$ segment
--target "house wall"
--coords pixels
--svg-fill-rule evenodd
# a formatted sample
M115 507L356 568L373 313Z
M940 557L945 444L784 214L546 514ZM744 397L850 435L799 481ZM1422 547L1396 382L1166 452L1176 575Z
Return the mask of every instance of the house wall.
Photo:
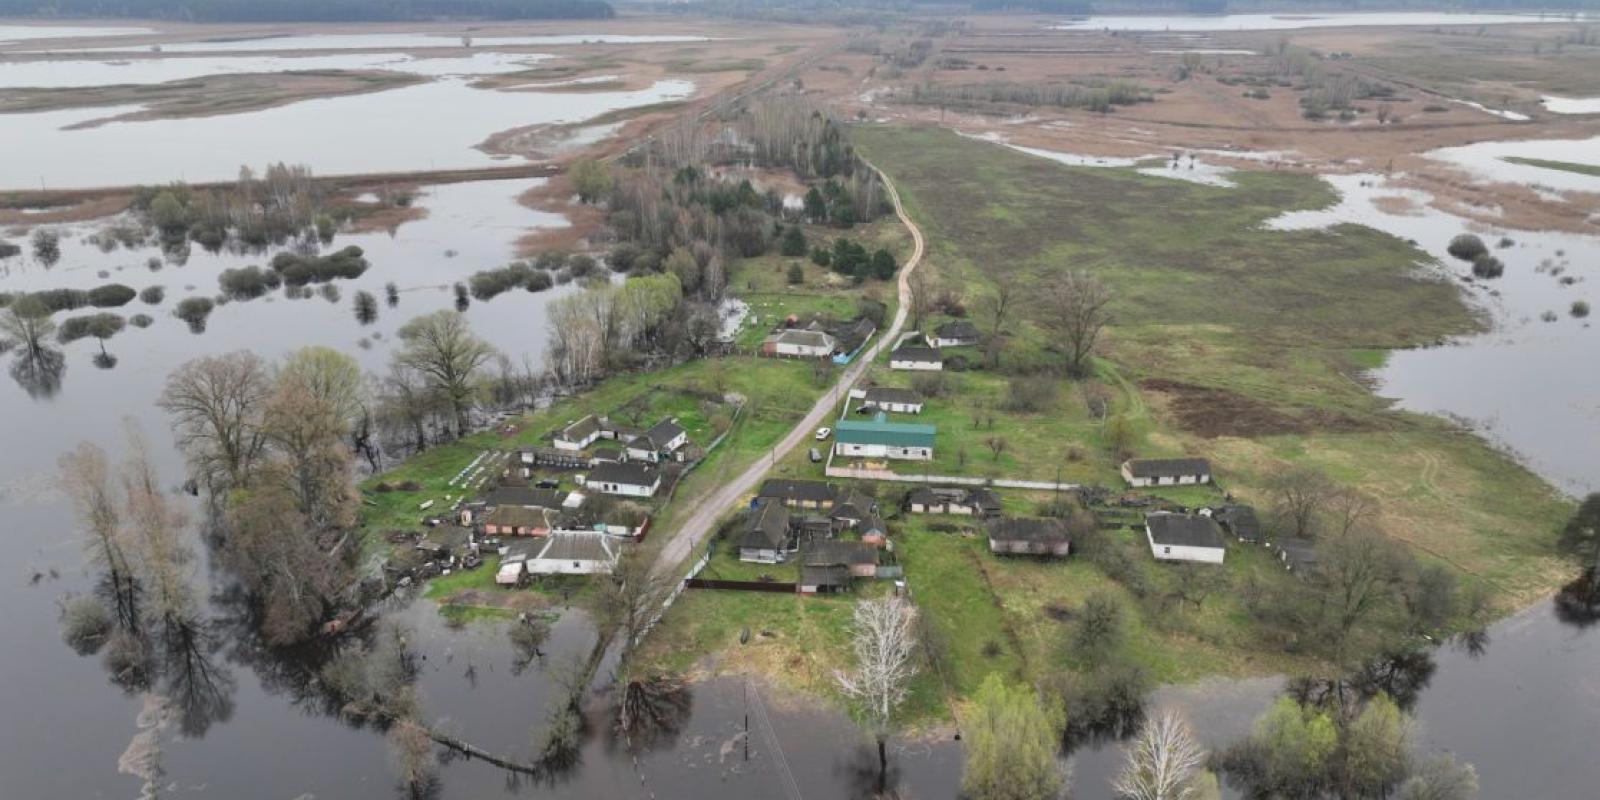
M779 563L783 560L781 551L773 549L751 548L740 547L740 560L744 562L774 564Z
M894 413L920 414L924 404L916 403L874 401L869 404L873 407L889 412Z
M947 338L932 337L928 339L930 345L936 348L957 347L962 346L977 345L977 339Z
M627 496L648 497L653 496L659 484L648 486L640 486L628 484L604 483L596 485L602 493Z
M1170 561L1181 561L1220 564L1224 563L1225 552L1223 548L1196 547L1176 545L1163 545L1154 542L1147 526L1147 538L1152 554L1157 560Z
M585 575L600 574L609 574L612 570L612 562L599 560L568 560L536 558L527 562L529 573L542 575L553 574L581 574Z
M841 456L871 458L884 458L908 460L931 460L933 456L931 448L890 447L885 445L852 443L840 441L836 445L836 453Z
M909 360L892 360L890 364L891 369L925 371L942 371L943 367L942 362L911 361Z
M774 344L774 351L779 355L802 357L825 357L831 355L833 348L828 348L779 342Z
M629 446L626 450L627 457L631 460L644 461L655 463L659 463L659 454L657 451Z
M877 564L858 564L856 565L851 565L849 569L852 576L857 577L872 577L876 575Z

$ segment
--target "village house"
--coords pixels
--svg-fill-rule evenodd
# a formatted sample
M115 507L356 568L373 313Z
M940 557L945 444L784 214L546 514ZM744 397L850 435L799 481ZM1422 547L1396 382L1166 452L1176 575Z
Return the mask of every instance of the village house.
M1131 487L1142 487L1205 484L1211 482L1211 466L1206 458L1174 458L1170 459L1130 459L1122 464L1121 473Z
M623 450L619 447L608 445L593 447L587 466L594 466L603 463L620 463L623 459Z
M875 513L865 518L856 526L856 530L862 542L880 548L884 547L888 540L888 528L881 518Z
M561 531L550 534L536 555L526 560L526 571L533 575L570 574L579 575L608 574L612 572L619 557L621 545L605 534L596 532Z
M778 563L785 560L794 549L789 510L781 503L772 497L758 501L757 505L747 514L744 526L738 541L739 557L741 561L759 563Z
M846 488L837 491L835 500L829 516L836 526L842 529L854 529L863 521L878 513L879 507L876 500L853 489Z
M1058 520L1039 518L1008 518L991 520L987 526L989 548L993 554L1065 557L1070 554L1070 536L1063 523Z
M495 536L545 536L558 524L560 512L546 508L533 508L514 505L497 506L483 517L483 530L486 535Z
M653 497L659 488L661 479L659 470L649 464L633 462L625 463L602 463L593 468L588 475L584 485L596 491L607 494L641 497Z
M967 489L963 488L923 487L912 490L907 496L905 509L912 513L949 514L972 516L986 518L997 516L1001 510L1000 498L991 490L986 488Z
M799 591L803 594L810 594L842 591L849 588L856 578L871 578L877 573L878 549L869 543L854 541L822 540L809 543L802 552L802 565Z
M890 360L890 368L897 370L938 371L943 370L943 360L938 350L930 347L918 345L903 344L891 351Z
M684 446L687 442L687 432L674 420L662 420L643 434L635 438L626 445L627 459L654 463L658 463L664 454L670 455Z
M593 414L586 416L564 428L556 434L553 444L556 449L570 451L581 451L589 446L600 437L600 423Z
M790 508L827 510L833 506L836 493L832 485L823 481L770 479L763 483L757 494L758 500L762 498L771 498L776 499L785 506Z
M846 363L851 355L855 353L876 331L876 325L869 319L863 316L846 323L834 326L828 332L835 337L835 345L839 355L834 358L837 363Z
M1157 560L1223 564L1225 556L1225 543L1221 533L1214 521L1206 516L1159 512L1146 515L1146 535L1152 554Z
M764 340L761 350L763 355L779 357L810 358L827 358L835 352L837 343L833 336L821 331L798 329L785 329L769 336Z
M484 499L484 503L491 508L510 506L533 508L564 509L568 494L559 490L535 488L526 486L499 486L490 490Z
M1254 544L1265 542L1263 530L1254 508L1247 505L1230 504L1219 508L1201 510L1201 514L1210 516L1219 523L1227 533L1236 537L1239 541Z
M919 414L923 412L924 398L917 392L910 389L887 387L871 387L862 394L863 407L893 413Z
M954 320L937 326L928 341L931 346L937 348L972 346L979 344L981 335L976 326L968 320Z
M889 422L881 412L872 421L844 420L838 421L835 436L835 453L840 456L858 458L884 458L906 460L932 460L936 429L933 425Z

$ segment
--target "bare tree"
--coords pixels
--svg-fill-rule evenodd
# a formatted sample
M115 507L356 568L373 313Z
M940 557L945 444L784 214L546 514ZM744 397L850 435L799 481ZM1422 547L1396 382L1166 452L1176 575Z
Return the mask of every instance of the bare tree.
M631 547L619 558L611 575L599 581L591 601L591 610L600 628L612 630L625 637L622 651L625 658L662 608L675 583L667 574L655 571L653 562L648 553Z
M977 304L977 312L988 324L989 328L986 351L986 358L991 368L998 366L1003 339L1003 330L1009 319L1016 296L1016 283L1002 280L997 283L994 291L981 297Z
M180 448L186 455L193 475L214 491L246 484L252 466L266 444L261 431L261 418L271 387L266 364L260 357L247 351L236 351L225 355L201 357L185 363L170 375L158 405L171 417Z
M1325 516L1332 532L1341 535L1346 534L1358 526L1375 525L1381 509L1376 500L1365 494L1351 488L1341 488L1328 492L1324 504L1326 508Z
M178 538L189 520L183 510L171 502L163 490L143 437L136 429L129 428L130 455L123 468L122 476L130 539L135 545L131 550L138 563L138 570L152 605L147 611L170 630L196 624L198 613L190 577L191 554Z
M1342 656L1352 630L1395 592L1400 559L1396 545L1375 529L1367 526L1358 526L1346 532L1325 537L1318 543L1318 568L1315 573L1316 583L1323 592L1322 601L1325 608L1332 613L1334 654Z
M835 677L844 693L861 703L874 728L880 763L878 792L883 793L887 772L886 743L894 713L908 693L910 681L919 669L912 658L916 646L915 609L899 596L886 595L879 599L858 601L854 611L852 637L857 663L853 672L835 670Z
M279 386L293 385L301 388L330 407L338 420L348 427L354 426L364 413L364 381L359 364L353 358L327 347L309 346L298 349L286 357L278 369L276 379Z
M1041 286L1037 299L1041 305L1039 321L1048 330L1056 334L1058 342L1067 349L1067 373L1080 378L1089 372L1088 360L1104 327L1110 320L1108 307L1112 297L1111 292L1096 278L1084 270L1069 270L1053 277Z
M908 278L908 285L910 292L910 303L909 310L911 317L911 328L920 329L928 309L930 300L925 271L921 270L912 270Z
M270 475L283 477L296 500L296 509L312 524L320 528L346 528L354 522L357 499L353 490L354 460L347 441L348 429L334 399L322 396L299 380L280 381L266 407L262 430L271 445L271 456L279 469L268 471Z
M137 581L126 545L119 507L110 480L110 471L105 454L101 449L88 443L83 443L59 459L62 484L73 504L81 521L87 526L91 535L88 546L91 561L104 568L114 614L119 627L126 629L138 629Z
M0 331L10 346L19 348L26 357L36 358L47 349L45 343L57 328L50 317L50 310L37 298L25 295L13 301L0 315Z
M1166 710L1146 723L1128 747L1126 764L1112 786L1119 800L1189 800L1198 796L1196 781L1205 762L1206 754L1196 741L1188 725L1179 713L1173 710Z
M1004 452L1008 444L1007 440L1003 437L998 437L993 436L985 438L984 442L991 451L993 459L996 462ZM992 426L992 416L991 418L991 428Z
M411 319L397 333L404 347L395 354L395 363L424 375L448 404L454 416L457 436L465 435L469 426L468 413L473 404L474 382L479 369L494 355L494 349L472 332L463 315L458 312L443 310Z
M1277 473L1269 480L1268 487L1273 497L1275 522L1280 530L1285 530L1295 537L1311 537L1316 533L1319 517L1331 491L1331 485L1324 473L1314 467L1297 466Z

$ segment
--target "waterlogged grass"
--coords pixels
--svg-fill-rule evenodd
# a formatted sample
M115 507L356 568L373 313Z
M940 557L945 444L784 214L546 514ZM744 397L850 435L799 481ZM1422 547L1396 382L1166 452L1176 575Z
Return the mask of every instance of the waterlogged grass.
M1600 165L1589 164L1515 156L1505 156L1502 160L1517 164L1593 176L1600 176Z

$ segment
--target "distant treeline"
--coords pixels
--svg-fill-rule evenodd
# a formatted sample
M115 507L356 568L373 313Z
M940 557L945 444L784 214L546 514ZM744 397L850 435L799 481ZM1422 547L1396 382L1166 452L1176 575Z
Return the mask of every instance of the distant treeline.
M207 22L299 22L434 20L445 18L506 20L519 19L604 19L616 16L614 8L605 0L0 0L0 17L42 17L149 18Z
M938 0L693 0L647 4L658 10L681 12L692 10L730 16L781 19L873 22L872 14L915 14L927 7L967 6L976 11L1060 14L1078 16L1097 14L1172 13L1221 14L1230 13L1363 11L1367 12L1432 10L1471 11L1600 9L1600 0L1395 0L1356 5L1323 0L1100 0L968 0L961 2Z

